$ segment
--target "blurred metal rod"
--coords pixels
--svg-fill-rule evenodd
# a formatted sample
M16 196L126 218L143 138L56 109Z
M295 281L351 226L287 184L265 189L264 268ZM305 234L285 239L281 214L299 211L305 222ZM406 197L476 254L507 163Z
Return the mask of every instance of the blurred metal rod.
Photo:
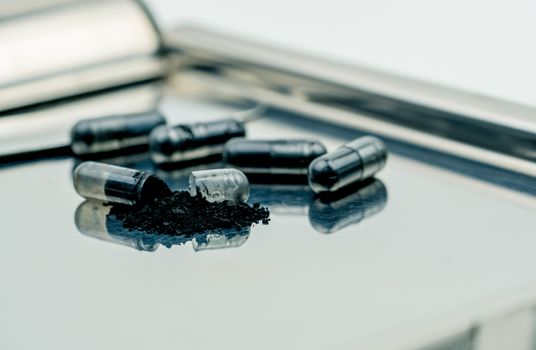
M536 109L531 107L465 92L387 73L383 73L360 67L346 65L297 53L260 45L197 28L186 27L177 29L165 37L165 46L175 54L175 62L182 71L175 86L184 92L221 95L230 98L253 98L266 105L329 122L338 124L510 170L536 177Z
M49 7L37 4L34 11L23 2L10 6L23 8L18 12L0 20L0 110L3 114L7 111L40 103L152 79L163 76L167 68L161 54L162 49L160 34L151 16L141 1L131 0L73 0L52 2Z

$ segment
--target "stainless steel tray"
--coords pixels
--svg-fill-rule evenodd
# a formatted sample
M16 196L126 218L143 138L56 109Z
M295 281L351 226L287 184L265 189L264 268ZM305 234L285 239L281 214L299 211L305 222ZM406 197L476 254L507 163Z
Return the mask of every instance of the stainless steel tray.
M450 336L466 345L479 343L470 327L529 305L535 295L536 275L530 267L536 263L533 251L536 201L530 193L462 174L449 169L467 169L470 174L485 174L480 165L430 151L388 141L391 152L386 169L378 176L380 195L364 196L353 205L322 207L308 192L294 186L254 186L251 196L270 206L273 220L268 226L254 226L246 241L238 247L195 252L190 243L168 249L161 247L154 252L144 252L82 235L75 226L75 210L83 200L75 194L71 184L72 158L59 158L5 166L0 171L2 224L0 270L2 276L0 325L4 331L0 344L12 348L49 347L59 348L166 348L222 349L325 348L412 349ZM248 124L249 136L257 138L307 137L322 140L330 150L361 133L294 115L270 110L265 117ZM35 112L60 117L64 112L76 120L92 111L102 113L117 110L144 91L154 91L147 85L49 107ZM220 117L233 111L235 107L183 96L171 96L165 92L160 106L171 122ZM161 173L175 187L180 189L184 171ZM505 179L516 179L517 175L502 171Z

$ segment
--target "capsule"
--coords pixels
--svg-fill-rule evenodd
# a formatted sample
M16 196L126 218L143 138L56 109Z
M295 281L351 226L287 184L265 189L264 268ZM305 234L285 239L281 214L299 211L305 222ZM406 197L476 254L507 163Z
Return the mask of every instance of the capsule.
M239 168L246 173L257 174L276 174L303 175L307 174L307 168L314 159L326 153L326 149L320 142L307 140L249 140L241 138L231 140L226 143L224 149L224 160L227 164L235 166Z
M166 195L171 193L171 191L166 183L159 178L146 172L98 162L87 161L82 163L75 169L74 176L74 186L77 193L86 198L98 199L99 200L130 205L150 199Z
M334 151L324 155L312 161L309 167L308 180L311 188L315 193L326 192L334 192L344 187L371 177L383 168L385 164L387 156L387 152L385 144L378 138L370 136L366 136L354 140Z
M245 136L245 128L243 123L233 119L224 119L222 120L200 123L178 125L173 127L165 126L161 126L152 131L149 138L149 146L151 159L157 164L162 165L182 162L205 158L212 156L221 156L224 143L232 138Z
M342 191L338 192L336 197L319 197L311 204L309 214L309 220L313 228L320 233L332 233L340 230L348 226L356 224L367 218L376 214L383 210L387 202L387 191L385 186L380 180L372 179L355 191Z
M87 158L109 153L125 153L139 151L146 151L148 147L149 137L150 132L156 127L166 123L165 117L155 111L141 114L119 115L104 117L82 120L75 124L71 131L71 148L73 153L80 157Z
M236 169L213 169L207 170L193 171L190 175L189 180L189 192L191 196L195 196L199 193L203 197L210 202L221 202L226 200L232 202L243 202L247 200L249 196L249 183L247 177L240 171Z

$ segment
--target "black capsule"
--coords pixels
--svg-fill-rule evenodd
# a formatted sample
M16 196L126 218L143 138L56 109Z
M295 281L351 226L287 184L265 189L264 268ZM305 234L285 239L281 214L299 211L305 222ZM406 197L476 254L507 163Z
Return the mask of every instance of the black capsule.
M309 166L308 178L311 189L317 193L324 192L333 192L351 184L370 178L384 167L387 156L387 151L385 145L380 139L370 136L366 136L352 141L341 147L333 152L328 153L314 160Z
M221 120L202 123L186 124L178 125L173 127L165 126L160 126L151 132L149 140L149 146L151 159L157 164L161 165L192 161L213 156L221 156L224 143L233 138L245 136L246 133L244 124L234 119L225 119Z
M326 153L326 149L320 142L307 140L259 140L233 139L226 143L224 150L224 160L227 164L235 166L239 168L244 172L250 174L275 174L302 175L307 174L307 168L314 159Z
M156 127L166 123L165 118L157 112L150 112L146 113L125 115L119 115L82 120L75 124L71 132L71 148L73 153L79 157L88 158L95 157L109 153L130 153L147 150L149 137L150 132Z

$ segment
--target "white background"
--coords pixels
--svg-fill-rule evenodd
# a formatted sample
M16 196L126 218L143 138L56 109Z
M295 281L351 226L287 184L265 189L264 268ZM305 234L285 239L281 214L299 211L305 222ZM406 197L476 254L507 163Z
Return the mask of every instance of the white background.
M274 45L287 47L339 60L373 67L528 104L536 105L536 0L501 1L476 1L458 0L442 1L420 0L369 0L292 1L286 0L256 1L238 0L216 1L203 0L191 1L163 0L146 0L160 22L167 28L190 22L202 24Z

